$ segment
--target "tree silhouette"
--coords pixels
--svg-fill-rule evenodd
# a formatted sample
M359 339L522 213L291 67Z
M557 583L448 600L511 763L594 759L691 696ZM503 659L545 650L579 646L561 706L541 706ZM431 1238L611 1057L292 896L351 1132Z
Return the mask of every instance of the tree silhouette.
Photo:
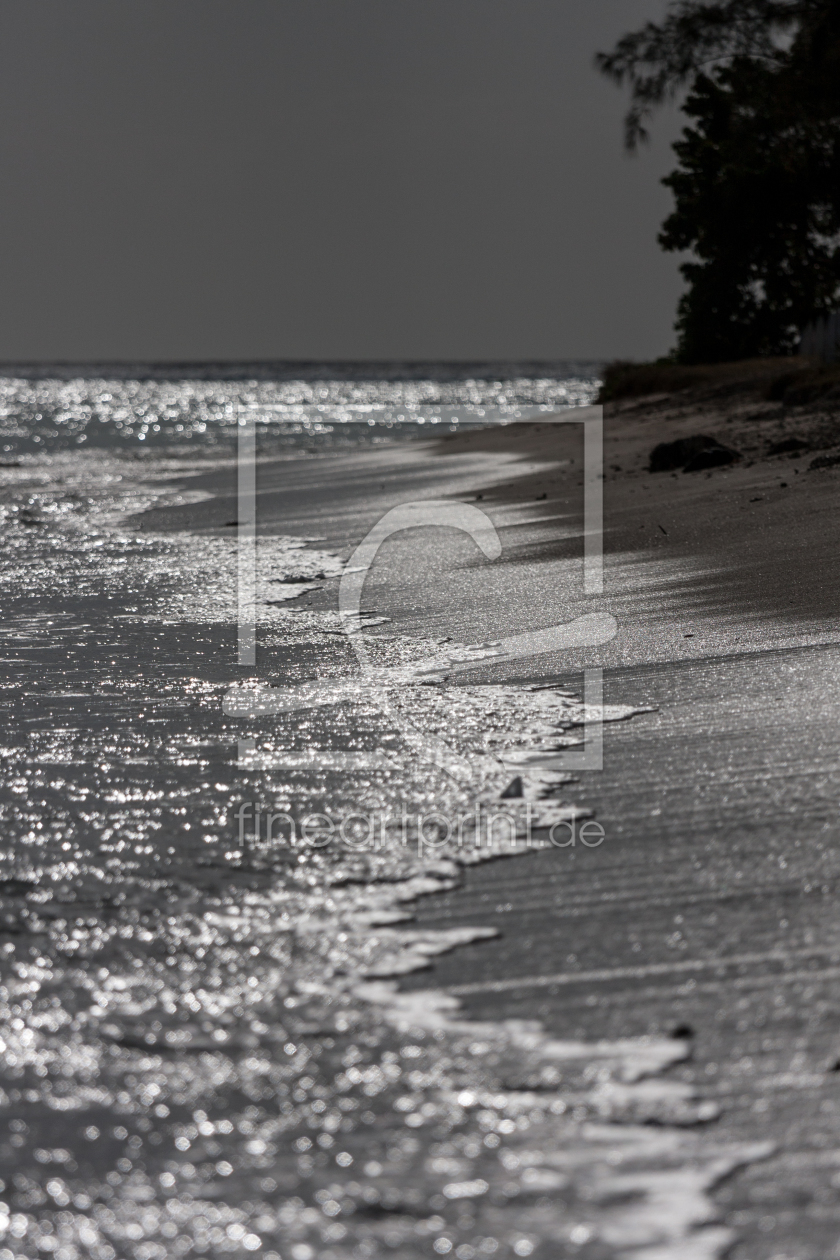
M646 121L655 108L688 87L683 109L692 123L674 146L679 167L663 181L675 197L675 210L665 221L659 240L666 250L690 250L694 257L680 267L689 285L679 304L677 357L684 362L706 362L791 352L803 324L832 308L840 292L840 0L734 0L717 4L683 0L671 5L664 21L623 37L611 54L599 54L598 65L611 79L631 87L631 104L625 122L626 143L631 150L647 138Z

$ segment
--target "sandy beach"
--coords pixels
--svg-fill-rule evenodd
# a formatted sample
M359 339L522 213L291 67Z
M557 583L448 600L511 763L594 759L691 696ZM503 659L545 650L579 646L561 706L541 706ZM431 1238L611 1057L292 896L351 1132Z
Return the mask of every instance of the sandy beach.
M351 449L260 449L256 466L257 664L236 664L237 479L232 457L89 452L4 469L10 618L5 644L9 719L3 950L4 1103L10 1117L1 1173L12 1193L14 1237L72 1260L259 1253L269 1260L340 1260L384 1256L667 1257L830 1257L836 1240L837 884L837 690L836 465L831 406L768 403L761 381L608 403L604 415L604 585L600 595L583 591L583 431L568 415ZM400 529L377 546L352 623L339 616L339 580L361 543L389 512L432 502L420 529ZM740 453L733 463L696 472L647 470L654 446L700 433ZM612 619L616 633L588 646L548 647L534 635L580 618ZM592 716L603 717L603 767L570 769ZM583 670L603 672L597 715L582 706ZM479 533L451 527L454 506ZM499 543L477 545L482 520Z
M0 55L3 253L0 374L0 1260L840 1260L840 0L358 3L46 2L5 6Z
M734 1257L829 1255L836 1235L834 1142L838 1040L835 986L840 949L836 925L838 760L836 714L840 599L835 558L840 534L835 508L840 469L809 466L836 446L831 408L785 408L763 399L759 385L608 404L605 421L605 590L595 600L581 593L581 433L550 421L456 435L402 450L313 462L306 470L266 461L260 466L258 518L267 531L326 536L325 545L345 556L373 522L397 502L432 496L481 503L504 539L502 557L489 565L470 543L443 529L392 541L366 588L366 599L404 632L446 634L461 642L497 638L597 609L612 612L620 628L609 644L476 668L473 682L553 682L574 688L585 665L604 665L605 701L657 709L607 731L603 771L581 773L565 797L594 812L607 833L602 848L552 850L468 869L456 890L418 902L417 922L427 928L494 927L498 937L458 949L403 983L409 992L440 986L477 1019L539 1019L556 1035L587 1039L649 1035L682 1038L691 1056L669 1074L721 1109L706 1135L712 1143L770 1143L774 1151L723 1183L713 1196L722 1220L733 1226ZM706 433L743 455L733 466L695 473L646 471L654 445ZM216 496L189 513L191 527L212 530L233 510L223 482L208 481ZM175 508L152 517L155 528L182 528L188 519ZM325 590L307 597L315 609L335 598ZM767 454L794 437L800 448Z

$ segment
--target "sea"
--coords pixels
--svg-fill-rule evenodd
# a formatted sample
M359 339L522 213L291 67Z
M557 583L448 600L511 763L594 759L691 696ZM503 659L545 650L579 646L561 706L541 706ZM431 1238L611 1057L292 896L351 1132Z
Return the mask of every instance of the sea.
M536 1021L471 1021L435 986L403 993L398 978L492 932L485 928L419 929L410 914L419 897L456 887L472 863L506 859L580 817L551 761L558 749L577 746L588 714L580 696L554 686L448 683L440 661L482 660L482 648L400 633L365 609L348 625L335 607L304 607L300 595L336 583L348 561L315 538L272 536L259 549L257 632L272 649L270 670L237 688L237 537L144 528L148 508L196 503L189 475L231 462L243 416L254 421L257 455L311 460L589 405L598 394L599 363L479 364L6 365L0 378L0 516L2 532L2 824L0 852L0 1260L159 1260L188 1256L315 1260L513 1257L660 1260L721 1256L734 1236L718 1223L709 1191L730 1170L763 1154L753 1147L717 1148L704 1132L716 1109L666 1072L688 1052L683 1040L639 1037L593 1044L549 1035ZM599 717L632 722L635 709L614 707ZM282 681L296 684L294 704L276 701Z
M122 451L160 449L214 454L229 448L236 438L237 418L242 411L252 412L261 437L278 449L332 449L419 436L431 432L531 418L560 408L591 403L600 385L600 363L506 364L176 364L86 365L0 365L0 450L4 456L66 452L85 446Z

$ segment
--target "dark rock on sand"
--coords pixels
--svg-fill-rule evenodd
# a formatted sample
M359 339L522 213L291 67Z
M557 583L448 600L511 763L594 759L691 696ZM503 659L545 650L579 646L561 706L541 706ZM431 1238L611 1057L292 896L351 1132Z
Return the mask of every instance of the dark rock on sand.
M721 445L718 445L696 453L683 469L684 474L728 465L741 458L740 453Z
M707 435L695 435L690 437L656 445L651 454L649 466L650 472L671 471L682 468L684 472L696 471L729 464L740 458L739 453L724 446L714 438Z
M804 451L810 448L810 444L808 442L796 437L789 437L789 438L773 443L767 448L767 455L770 456Z
M809 469L819 469L828 468L840 465L840 454L835 453L816 457L809 465Z

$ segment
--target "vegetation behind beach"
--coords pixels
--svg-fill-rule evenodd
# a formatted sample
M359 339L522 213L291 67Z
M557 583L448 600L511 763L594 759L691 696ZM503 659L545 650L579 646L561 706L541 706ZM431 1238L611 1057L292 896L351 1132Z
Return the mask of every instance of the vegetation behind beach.
M608 77L630 89L631 101L625 122L626 147L634 151L647 137L646 123L655 109L679 97L689 123L674 146L678 166L662 181L674 196L674 208L663 224L658 240L664 250L689 255L679 268L688 285L677 307L675 362L687 365L765 358L794 353L804 326L834 310L840 299L840 3L836 0L672 0L663 19L624 36L610 53L598 55L597 65Z

